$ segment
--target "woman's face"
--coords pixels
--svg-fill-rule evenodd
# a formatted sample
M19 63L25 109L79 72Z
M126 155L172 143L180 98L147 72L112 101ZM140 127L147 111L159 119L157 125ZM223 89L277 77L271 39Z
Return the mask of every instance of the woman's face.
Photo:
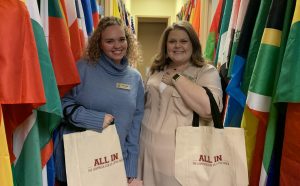
M128 45L127 42L124 29L121 26L117 25L111 25L113 26L109 26L104 30L103 31L101 37L101 41L100 46L105 55L107 56L113 61L117 64L119 64L124 56L126 55Z
M190 62L191 56L193 51L192 44L188 35L184 30L182 30L176 29L178 30L174 30L170 31L170 32L167 39L167 53L170 59L175 63L179 65L180 64L185 64Z

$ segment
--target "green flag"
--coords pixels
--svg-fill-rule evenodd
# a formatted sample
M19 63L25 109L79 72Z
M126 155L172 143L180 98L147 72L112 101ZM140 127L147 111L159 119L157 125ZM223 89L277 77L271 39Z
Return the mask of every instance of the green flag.
M28 118L23 122L22 127L19 127L15 133L14 144L18 145L17 152L18 156L15 165L14 174L16 182L16 185L33 186L31 185L40 186L45 185L43 182L42 170L52 154L51 149L46 151L48 153L43 153L42 149L50 142L51 144L51 138L53 130L57 127L61 118L61 107L59 95L53 70L47 46L43 29L41 25L37 3L35 0L27 0L26 4L29 11L36 44L38 50L38 54L46 98L47 100L46 104L40 107Z

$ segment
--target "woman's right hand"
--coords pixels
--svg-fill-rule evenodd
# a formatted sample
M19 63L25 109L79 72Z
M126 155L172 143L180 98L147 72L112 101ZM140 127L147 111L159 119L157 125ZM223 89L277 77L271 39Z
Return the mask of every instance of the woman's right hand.
M104 129L110 125L114 120L114 117L110 114L105 114L105 116L103 122L103 129Z

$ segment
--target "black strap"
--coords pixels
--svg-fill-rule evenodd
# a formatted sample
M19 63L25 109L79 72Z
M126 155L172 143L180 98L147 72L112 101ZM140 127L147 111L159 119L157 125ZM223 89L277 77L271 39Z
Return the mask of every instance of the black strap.
M82 105L76 104L69 104L71 105L67 105L63 110L63 114L65 121L72 121L71 117L74 112L75 112L77 108L81 106ZM67 113L67 109L71 107L73 107L71 111L72 112Z
M199 115L194 111L193 110L193 115L192 126L195 127L199 127Z
M215 129L216 128L223 128L223 125L221 121L221 115L217 104L214 98L212 93L211 92L207 87L203 87L205 90L209 98L210 102L211 109L211 113ZM193 112L193 119L192 126L195 127L199 127L199 115L195 112Z

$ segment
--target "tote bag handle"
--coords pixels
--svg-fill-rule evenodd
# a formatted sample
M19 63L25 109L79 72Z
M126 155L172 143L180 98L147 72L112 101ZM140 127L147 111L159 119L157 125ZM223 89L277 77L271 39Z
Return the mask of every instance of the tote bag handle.
M211 109L211 113L215 129L216 128L223 128L223 125L221 121L221 114L220 114L218 106L214 98L212 93L211 92L207 87L203 87L205 90L209 98ZM192 126L195 127L199 127L199 116L194 110L193 113L193 117Z

